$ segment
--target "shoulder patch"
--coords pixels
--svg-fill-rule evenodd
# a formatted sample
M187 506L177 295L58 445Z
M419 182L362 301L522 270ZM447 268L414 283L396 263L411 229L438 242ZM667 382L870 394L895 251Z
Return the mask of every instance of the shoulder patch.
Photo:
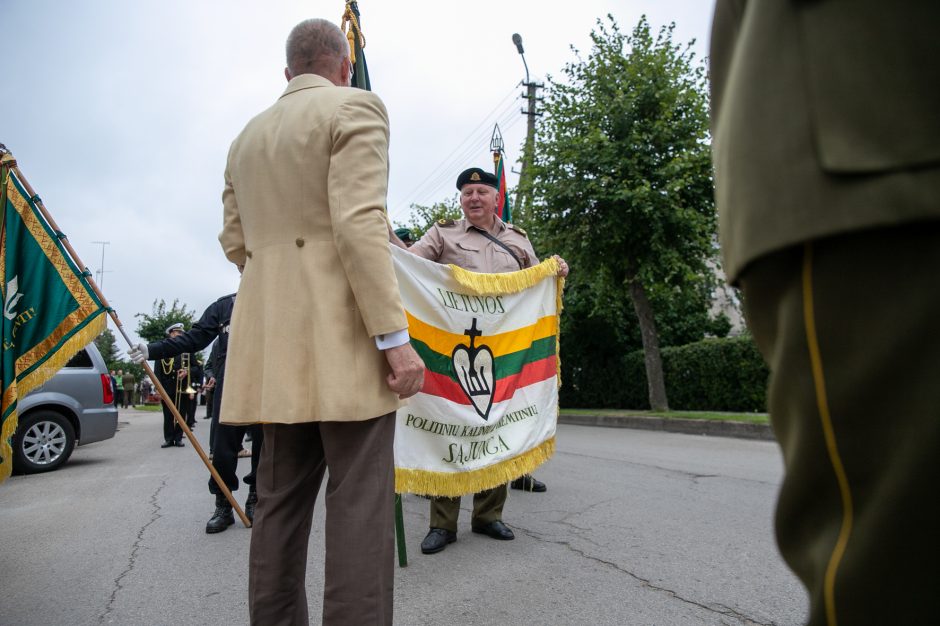
M452 219L441 219L437 221L437 225L441 227L450 227L455 225L456 221Z
M507 223L506 226L512 230L516 231L517 232L523 236L527 238L527 234L525 230L520 227L516 225L511 223Z

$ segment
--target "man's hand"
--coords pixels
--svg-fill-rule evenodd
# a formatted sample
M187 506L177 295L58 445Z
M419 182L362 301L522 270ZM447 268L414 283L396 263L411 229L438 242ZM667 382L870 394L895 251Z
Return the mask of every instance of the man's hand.
M147 360L149 356L147 345L143 343L139 343L127 353L130 360L137 364L139 364Z
M405 399L417 393L422 388L424 380L424 363L408 342L400 346L384 350L386 358L392 370L387 377L388 388L399 394L400 399Z
M553 255L553 257L559 264L559 269L556 276L562 277L566 277L569 273L569 267L567 263L558 255Z
M203 388L205 392L214 388L216 384L216 380L215 377L210 377Z

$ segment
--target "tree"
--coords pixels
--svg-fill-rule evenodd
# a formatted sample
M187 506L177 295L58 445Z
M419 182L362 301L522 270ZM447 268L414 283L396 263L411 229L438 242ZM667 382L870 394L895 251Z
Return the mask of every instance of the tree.
M611 15L607 24L598 19L590 55L564 66L565 81L549 79L533 169L531 231L541 247L563 255L573 266L572 280L580 283L594 300L594 309L626 310L631 304L640 329L651 407L660 411L668 408L660 355L655 305L708 292L715 279L705 262L716 255L714 240L716 228L704 70L695 63L690 44L681 47L672 42L673 26L664 27L654 39L645 16L628 36L622 33Z
M403 224L396 222L395 227L405 227L410 229L415 240L419 240L439 219L461 219L463 215L456 195L450 199L435 203L430 206L411 204L410 207L412 212L409 223Z
M139 319L136 333L147 342L154 342L165 338L167 328L173 324L181 322L188 331L195 320L195 311L186 309L185 304L181 304L175 299L168 311L165 300L153 301L153 309L152 314L138 313L134 316Z
M112 331L107 327L94 341L109 370L116 369L119 363L118 358L119 351L117 347L115 337Z

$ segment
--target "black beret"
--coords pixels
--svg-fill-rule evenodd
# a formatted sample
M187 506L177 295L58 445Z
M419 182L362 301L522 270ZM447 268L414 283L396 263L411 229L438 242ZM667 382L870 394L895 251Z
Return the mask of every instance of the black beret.
M482 184L490 186L497 189L499 188L499 183L497 177L493 174L479 168L474 167L465 170L458 176L456 184L457 189L460 190L465 184Z

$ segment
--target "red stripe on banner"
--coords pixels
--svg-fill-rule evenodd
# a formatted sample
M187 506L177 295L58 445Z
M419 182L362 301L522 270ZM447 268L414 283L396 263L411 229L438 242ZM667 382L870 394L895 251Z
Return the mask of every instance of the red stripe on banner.
M517 389L554 377L557 373L556 356L552 355L546 358L525 365L519 373L497 380L495 394L493 400L494 404L511 398ZM455 403L465 405L470 405L470 401L458 383L449 377L425 369L425 378L421 392L430 395L438 396Z

